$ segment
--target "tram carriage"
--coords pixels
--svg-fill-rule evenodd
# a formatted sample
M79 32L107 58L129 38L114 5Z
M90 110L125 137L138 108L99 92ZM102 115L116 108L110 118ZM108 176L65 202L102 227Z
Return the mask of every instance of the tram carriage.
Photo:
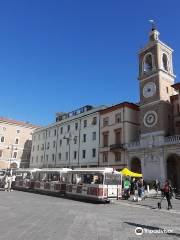
M66 195L69 196L77 198L86 199L97 201L101 201L105 202L108 201L113 198L114 199L118 199L122 197L122 177L120 173L116 171L112 168L95 168L97 169L89 168L82 169L77 169L73 170L68 173L67 174L67 180Z
M14 189L19 190L30 190L34 188L34 178L35 174L38 169L18 169L13 171L13 175L14 173L16 177L15 179L15 183L13 187Z
M36 171L35 178L34 191L38 192L49 193L65 194L66 190L66 184L67 172L71 171L71 169L69 168L56 169L58 168L54 169L42 169L38 171Z

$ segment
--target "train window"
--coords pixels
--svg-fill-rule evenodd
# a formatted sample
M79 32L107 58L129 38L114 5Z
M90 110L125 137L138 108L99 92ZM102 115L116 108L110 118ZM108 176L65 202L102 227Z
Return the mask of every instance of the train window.
M119 174L106 173L105 176L105 184L110 185L120 185L121 183L121 175Z
M87 184L91 184L93 181L93 175L91 174L87 174L83 175L83 183Z

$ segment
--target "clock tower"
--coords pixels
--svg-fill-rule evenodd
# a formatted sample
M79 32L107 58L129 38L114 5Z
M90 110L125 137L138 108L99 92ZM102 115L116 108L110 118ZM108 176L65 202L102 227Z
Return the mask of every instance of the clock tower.
M172 132L172 107L170 103L170 96L174 95L174 90L171 86L174 82L175 77L173 73L172 54L173 50L167 45L160 41L159 36L160 34L154 26L153 26L151 31L149 35L149 39L148 43L144 48L139 51L139 78L138 76L140 87L140 109L141 137L141 141L146 141L150 140L154 139L159 140Z

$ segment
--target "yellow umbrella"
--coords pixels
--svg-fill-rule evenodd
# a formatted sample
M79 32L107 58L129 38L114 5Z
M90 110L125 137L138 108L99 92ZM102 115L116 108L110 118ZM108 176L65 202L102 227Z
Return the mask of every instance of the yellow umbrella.
M133 177L142 177L142 174L136 173L133 172L126 168L125 168L119 172L123 174L122 175Z

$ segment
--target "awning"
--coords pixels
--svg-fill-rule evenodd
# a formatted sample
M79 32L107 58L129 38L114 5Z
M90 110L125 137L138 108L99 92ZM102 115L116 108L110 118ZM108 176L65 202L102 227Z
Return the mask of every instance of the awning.
M119 172L121 173L121 174L126 176L135 177L142 177L142 174L136 173L133 172L126 168L125 168Z

